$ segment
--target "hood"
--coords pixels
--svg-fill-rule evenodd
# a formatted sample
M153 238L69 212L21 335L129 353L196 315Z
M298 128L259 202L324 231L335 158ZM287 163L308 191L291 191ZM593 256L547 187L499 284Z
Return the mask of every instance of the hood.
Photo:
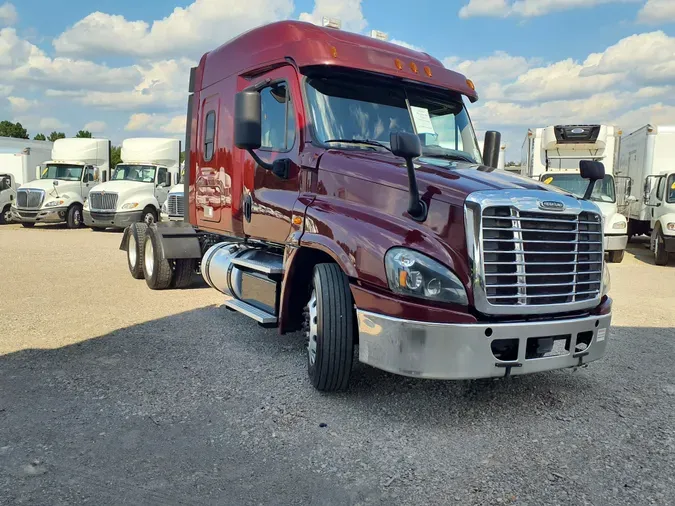
M149 183L133 181L109 181L104 183L99 184L92 188L92 191L97 192L105 191L119 194L140 193L145 190L149 193L154 193L154 183Z
M180 194L182 195L184 192L184 187L183 183L180 183L175 185L170 189L169 194L173 195Z
M62 194L75 191L79 194L81 187L80 181L72 181L58 180L58 185L56 188L56 192L53 185L54 179L37 179L39 180L34 180L21 186L20 189L40 189L46 191L46 199L55 197Z
M468 195L477 191L507 189L526 189L541 190L561 194L567 194L558 188L543 184L533 179L480 165L461 161L450 161L421 157L415 161L415 169L420 196L427 194L432 198L461 206ZM401 189L407 191L409 185L405 160L388 153L357 151L328 150L320 157L319 166L321 170L333 171L349 177L364 179L371 182Z
M617 213L617 203L612 203L593 201L599 208L603 216L606 220L610 218Z

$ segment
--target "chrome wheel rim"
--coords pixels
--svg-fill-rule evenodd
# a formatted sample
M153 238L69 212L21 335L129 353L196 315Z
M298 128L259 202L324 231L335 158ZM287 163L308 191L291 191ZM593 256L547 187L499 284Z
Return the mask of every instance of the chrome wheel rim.
M3 212L3 217L5 222L10 222L11 218L11 211L9 210Z
M308 342L307 347L309 364L312 365L316 362L317 346L318 332L317 301L316 292L314 289L313 291L307 307L307 328L306 335Z
M655 257L659 258L658 257L660 253L660 245L659 236L657 235L655 239L654 250Z
M130 234L128 244L128 259L130 264L132 268L135 268L137 260L137 251L136 240L133 234Z
M81 222L81 215L79 209L75 209L73 217L74 217L74 224L77 226L79 226Z
M145 217L144 218L144 222L148 225L150 225L154 223L154 215L153 217L152 213L146 213Z
M154 268L154 250L151 239L148 237L145 242L144 261L145 272L148 277L152 276Z

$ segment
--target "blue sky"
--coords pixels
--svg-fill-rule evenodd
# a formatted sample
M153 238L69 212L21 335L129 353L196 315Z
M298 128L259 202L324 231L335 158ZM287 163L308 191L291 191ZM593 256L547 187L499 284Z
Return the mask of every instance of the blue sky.
M675 122L674 82L675 64L669 62L675 54L675 0L423 0L413 3L402 0L263 0L201 0L191 1L71 0L62 3L26 0L0 7L5 28L0 33L0 106L3 118L23 121L32 135L57 129L72 135L86 124L118 143L125 137L141 135L181 135L187 70L203 52L252 26L282 18L319 20L323 14L342 18L344 29L365 32L374 28L388 33L391 39L423 49L476 81L482 99L470 109L478 130L495 129L503 131L509 159L516 159L527 128L558 122L610 122L627 129L649 122ZM160 29L149 29L157 22Z

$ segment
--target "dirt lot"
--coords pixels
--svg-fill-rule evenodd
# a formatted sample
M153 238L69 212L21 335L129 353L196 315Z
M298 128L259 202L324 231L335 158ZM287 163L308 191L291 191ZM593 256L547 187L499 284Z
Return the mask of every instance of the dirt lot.
M350 393L324 396L312 390L306 378L302 338L298 335L278 336L275 330L263 330L244 317L219 307L221 297L214 290L199 287L183 291L152 292L128 275L125 257L118 249L121 234L39 227L29 230L14 225L0 227L0 504L318 504L599 505L675 504L675 266L655 267L644 244L634 244L621 265L611 265L614 324L608 356L586 368L487 382L437 382L400 378L357 364Z

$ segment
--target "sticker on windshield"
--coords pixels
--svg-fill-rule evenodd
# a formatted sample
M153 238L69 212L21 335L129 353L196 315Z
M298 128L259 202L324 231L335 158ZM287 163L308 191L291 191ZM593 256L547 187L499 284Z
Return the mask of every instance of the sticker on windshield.
M415 126L418 134L423 134L427 133L431 134L436 135L430 116L429 112L426 108L411 106L410 108Z
M552 183L553 179L553 177L550 177L546 178L543 182L545 183L543 184L548 184Z
M671 189L675 190L675 182L671 185Z

